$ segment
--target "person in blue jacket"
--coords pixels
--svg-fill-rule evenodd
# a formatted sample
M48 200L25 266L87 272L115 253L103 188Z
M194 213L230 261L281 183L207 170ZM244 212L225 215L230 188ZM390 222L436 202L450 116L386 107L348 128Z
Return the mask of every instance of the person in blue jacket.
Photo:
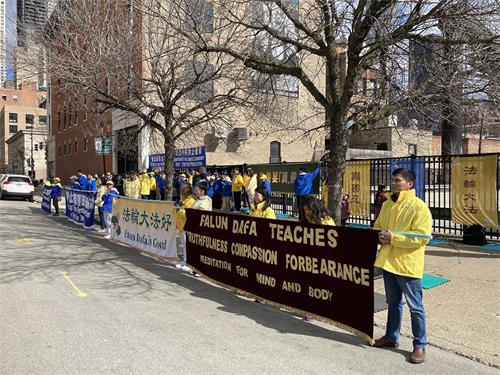
M83 186L83 189L82 188L82 187L78 181L80 179L76 176L72 176L70 177L71 183L71 189L76 190L80 190L84 190L86 186Z
M79 170L77 175L78 177L78 183L80 184L80 188L81 190L85 190L87 186L87 177Z
M224 176L224 174L222 179L223 183L223 191L222 196L223 194L223 199L222 210L225 211L229 211L231 210L232 190L232 182L230 177L228 176Z
M262 173L261 172L260 178L260 182L258 185L258 186L262 186L266 188L266 189L269 193L270 197L271 195L271 185L266 174Z
M219 174L216 170L213 175L214 176L214 180L212 185L213 191L212 203L213 209L220 209L222 208L223 186L223 182L219 175Z
M313 182L316 177L320 172L320 166L318 166L313 172L307 173L303 167L299 168L299 172L295 180L294 184L294 188L295 194L297 198L297 203L299 214L299 221L303 221L304 216L303 205L303 201L306 196L311 194Z
M85 189L88 191L96 192L97 190L96 180L92 175L88 175L86 187Z
M104 237L107 239L111 239L114 235L114 225L112 222L112 215L113 199L118 197L119 193L117 189L112 185L114 185L112 181L107 181L106 184L107 191L102 197L103 204L102 208L106 225L107 231L108 234Z
M162 170L161 174L158 170L158 172L155 176L157 187L160 194L160 200L165 200L165 194L166 180L166 176L164 172Z
M51 199L55 210L55 212L52 216L59 216L59 202L61 199L62 187L60 183L60 179L59 177L55 177L52 184L48 187L51 191L50 192Z

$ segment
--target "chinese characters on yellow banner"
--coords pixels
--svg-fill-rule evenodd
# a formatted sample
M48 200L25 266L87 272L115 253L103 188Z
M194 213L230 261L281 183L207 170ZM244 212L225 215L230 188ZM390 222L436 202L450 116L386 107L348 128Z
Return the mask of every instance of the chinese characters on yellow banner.
M126 243L140 249L166 257L177 258L176 236L175 209L173 202L140 200L121 198L115 200L113 205L112 220L116 228L116 235L115 239L121 242Z
M350 211L352 216L359 216L370 217L370 161L349 161L346 166L344 176L343 186L344 192L349 194Z
M452 158L451 182L452 200L451 205L452 217L452 221L459 224L469 225L478 224L487 227L498 227L497 200L497 155L486 155L488 156L460 157L456 157Z

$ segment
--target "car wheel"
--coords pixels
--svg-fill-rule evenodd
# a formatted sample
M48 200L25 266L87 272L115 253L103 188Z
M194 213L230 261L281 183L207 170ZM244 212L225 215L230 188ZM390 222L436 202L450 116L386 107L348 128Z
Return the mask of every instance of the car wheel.
M0 190L0 200L3 200L4 199L3 192L4 191Z
M33 203L34 201L33 195L32 197L31 195L28 199L29 202Z

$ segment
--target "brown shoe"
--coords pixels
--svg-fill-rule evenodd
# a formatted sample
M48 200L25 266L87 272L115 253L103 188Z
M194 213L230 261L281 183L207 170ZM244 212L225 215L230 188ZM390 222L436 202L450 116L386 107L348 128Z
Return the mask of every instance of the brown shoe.
M398 348L399 346L398 342L395 342L391 340L386 336L384 334L384 336L376 340L373 346L375 347L379 347L379 348L383 347Z
M414 348L414 349L410 357L410 362L414 364L420 364L424 362L425 358L425 349L419 348Z

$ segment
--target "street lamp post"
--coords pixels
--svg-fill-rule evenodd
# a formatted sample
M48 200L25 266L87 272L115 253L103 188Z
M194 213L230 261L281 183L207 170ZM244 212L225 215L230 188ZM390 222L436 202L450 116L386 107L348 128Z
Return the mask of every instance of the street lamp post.
M30 130L31 144L30 160L31 176L30 176L34 181L35 176L34 175L34 151L33 132L33 125L35 124L31 124L31 132Z

